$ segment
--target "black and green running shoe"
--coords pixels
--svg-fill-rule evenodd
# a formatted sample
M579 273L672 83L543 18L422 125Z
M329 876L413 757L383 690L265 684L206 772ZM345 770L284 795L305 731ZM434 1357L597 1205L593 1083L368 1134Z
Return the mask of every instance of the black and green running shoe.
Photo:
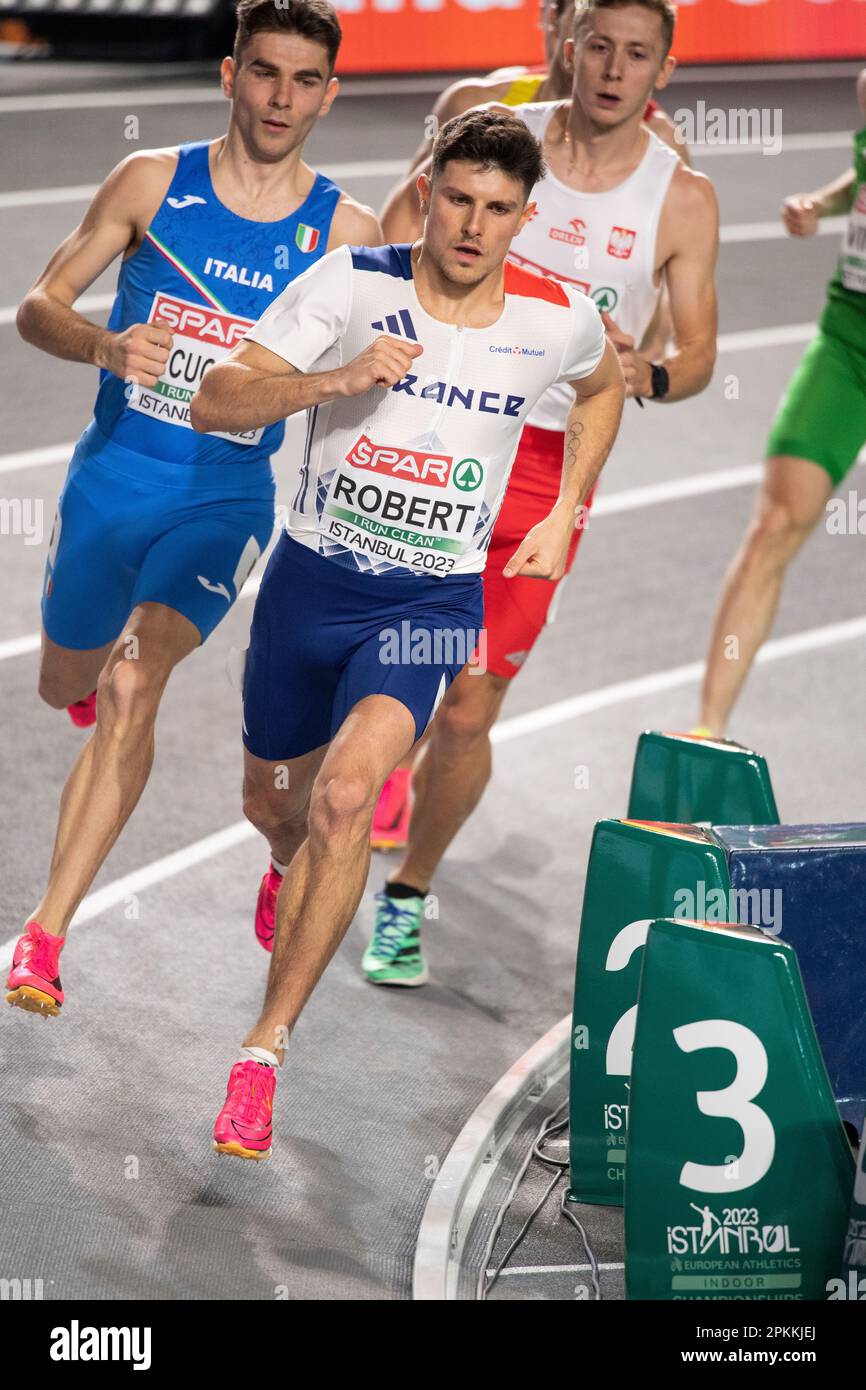
M391 898L385 891L376 895L377 909L372 938L363 958L362 969L366 978L375 984L401 986L420 986L428 981L428 970L421 951L420 928L425 900L421 895L399 899Z

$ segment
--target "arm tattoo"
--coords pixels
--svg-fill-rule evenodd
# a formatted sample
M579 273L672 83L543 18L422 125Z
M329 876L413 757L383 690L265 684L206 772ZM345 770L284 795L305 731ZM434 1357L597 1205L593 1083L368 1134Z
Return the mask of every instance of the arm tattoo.
M566 436L565 445L565 463L569 469L577 462L577 453L580 446L580 438L584 431L584 425L580 422L576 422L569 426Z

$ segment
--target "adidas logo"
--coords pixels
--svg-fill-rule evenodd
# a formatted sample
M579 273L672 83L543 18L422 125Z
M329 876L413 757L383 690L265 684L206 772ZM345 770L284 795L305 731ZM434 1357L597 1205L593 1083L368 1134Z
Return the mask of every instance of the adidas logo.
M409 311L401 308L397 313L384 316L383 320L373 321L371 327L381 333L387 333L398 337L403 336L413 341L418 341L416 332Z

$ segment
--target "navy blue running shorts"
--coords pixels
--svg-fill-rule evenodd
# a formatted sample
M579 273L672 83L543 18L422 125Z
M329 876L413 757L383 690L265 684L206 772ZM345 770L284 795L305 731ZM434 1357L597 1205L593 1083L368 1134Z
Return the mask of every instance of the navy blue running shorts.
M438 578L391 571L383 575L352 571L282 533L268 564L256 603L244 674L244 745L254 756L272 762L300 757L330 742L353 707L364 697L382 693L403 702L414 718L417 738L423 733L444 693L476 648L483 625L483 592L480 574Z

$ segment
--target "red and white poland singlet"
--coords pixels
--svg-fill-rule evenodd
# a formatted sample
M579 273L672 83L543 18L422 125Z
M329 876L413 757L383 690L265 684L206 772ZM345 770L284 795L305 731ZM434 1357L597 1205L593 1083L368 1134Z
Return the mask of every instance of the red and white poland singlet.
M531 193L539 209L513 242L508 260L575 286L591 297L600 312L609 312L621 329L639 345L653 317L661 291L654 283L656 241L662 207L679 160L678 155L650 131L645 132L647 147L641 163L625 181L609 191L592 193L578 191L561 182L550 171ZM562 431L575 397L569 387L553 384L530 410L527 423L544 429ZM513 109L541 143L549 123L563 102L527 103Z

